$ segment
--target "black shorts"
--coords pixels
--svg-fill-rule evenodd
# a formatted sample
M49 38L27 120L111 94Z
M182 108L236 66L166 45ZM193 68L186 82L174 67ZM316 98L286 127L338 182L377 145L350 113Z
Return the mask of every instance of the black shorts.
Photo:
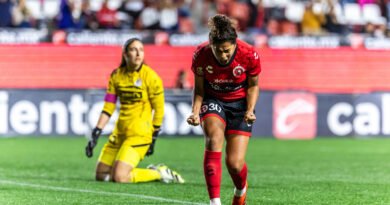
M251 137L252 125L244 121L244 117L246 112L247 103L245 98L237 101L229 102L224 102L217 99L204 98L200 111L200 118L202 122L206 118L211 116L219 118L225 125L225 134L228 135L233 134L237 134L246 136Z

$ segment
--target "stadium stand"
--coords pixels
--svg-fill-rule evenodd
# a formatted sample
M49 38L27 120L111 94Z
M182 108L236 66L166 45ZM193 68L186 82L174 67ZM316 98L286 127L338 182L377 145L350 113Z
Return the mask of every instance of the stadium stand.
M370 23L376 26L388 25L390 12L390 1L330 0L227 0L222 1L176 0L111 0L105 1L99 0L5 0L0 3L2 11L3 21L10 21L9 16L13 16L13 19L22 18L19 16L24 15L25 20L30 22L30 27L37 28L48 27L51 32L62 27L58 24L64 18L68 18L68 24L64 29L95 29L100 28L146 30L161 30L170 33L201 33L205 31L208 17L216 13L225 14L236 20L240 30L246 33L260 33L268 35L289 35L294 34L285 29L278 28L279 32L268 32L267 29L276 23L277 28L287 24L293 24L297 29L296 35L302 34L302 22L306 6L313 5L310 9L316 16L323 16L343 27L350 33L365 33L363 25ZM323 32L317 33L321 35L336 32L325 27L325 20L321 24ZM0 27L21 27L16 22L3 22ZM107 25L107 20L112 21L116 25ZM90 26L92 22L99 24L95 27ZM388 26L386 26L386 36L389 36ZM23 12L16 12L23 5Z

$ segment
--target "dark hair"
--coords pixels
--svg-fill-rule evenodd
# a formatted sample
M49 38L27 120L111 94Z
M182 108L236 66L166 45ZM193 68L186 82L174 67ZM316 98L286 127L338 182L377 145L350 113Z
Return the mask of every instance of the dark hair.
M226 16L221 14L216 14L216 15L210 18L208 22L208 25L210 29L209 38L210 43L213 44L219 44L228 41L234 44L236 43L237 35L235 28L233 25L232 21Z
M127 40L124 44L122 48L122 53L121 62L119 66L120 67L126 67L126 62L123 56L123 54L127 53L128 51L128 46L134 42L136 41L143 42L140 39L136 38L131 38Z

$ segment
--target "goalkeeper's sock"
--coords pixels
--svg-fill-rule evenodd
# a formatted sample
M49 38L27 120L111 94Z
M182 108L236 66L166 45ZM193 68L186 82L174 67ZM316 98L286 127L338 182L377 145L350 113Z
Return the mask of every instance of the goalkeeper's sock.
M230 170L229 169L229 173L231 177L236 188L236 189L241 190L243 190L244 189L246 185L247 175L247 167L246 163L245 163L242 169L239 173L236 173Z
M206 181L207 186L210 199L219 198L220 198L220 193L221 175L222 171L221 166L221 158L222 154L221 152L217 152L207 151L206 149L204 156L204 174Z
M130 182L133 183L145 182L156 181L161 179L161 175L160 174L157 170L150 169L134 168L130 174Z

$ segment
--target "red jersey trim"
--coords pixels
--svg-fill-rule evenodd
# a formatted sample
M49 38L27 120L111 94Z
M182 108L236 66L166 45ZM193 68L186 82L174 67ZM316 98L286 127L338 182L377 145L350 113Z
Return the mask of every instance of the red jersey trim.
M251 137L251 132L247 132L238 130L227 130L226 133L227 135L234 134L242 135L244 136Z
M214 117L218 118L226 127L226 123L224 119L220 116L214 113L210 113L205 115L200 119L201 121L201 122L205 120L206 118L210 117Z

